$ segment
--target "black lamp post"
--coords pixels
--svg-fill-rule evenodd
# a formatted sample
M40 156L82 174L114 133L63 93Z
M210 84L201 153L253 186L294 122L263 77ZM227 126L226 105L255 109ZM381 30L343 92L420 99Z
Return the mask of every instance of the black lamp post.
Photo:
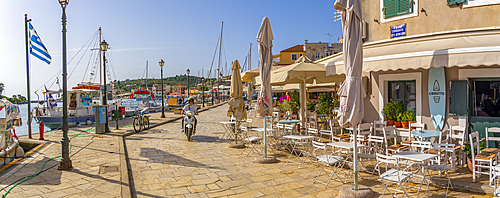
M201 78L202 82L202 87L201 85L202 91L202 105L203 103L202 107L205 107L205 96L204 98L205 92L204 77Z
M189 99L189 77L190 71L191 70L187 69L187 78L188 76L187 81L187 95Z
M62 8L62 37L63 43L62 48L62 58L63 64L62 62L63 94L63 121L62 125L63 133L63 137L61 141L62 147L62 160L59 165L58 170L72 170L72 162L69 155L69 147L68 128L68 121L67 86L67 68L66 33L67 32L66 25L66 17L65 10L70 0L58 0Z
M106 63L105 52L107 51L108 47L108 45L104 39L100 45L101 51L103 51L103 78L104 86L102 101L103 99L102 103L105 107L106 105L106 116L105 131L108 132L109 132L108 123L108 116L107 111L108 113L107 102L107 91L106 72Z
M162 97L161 95L162 99L162 113L161 118L165 118L164 109L164 94L163 79L163 67L165 62L161 59L159 63L159 64L161 68L161 89Z

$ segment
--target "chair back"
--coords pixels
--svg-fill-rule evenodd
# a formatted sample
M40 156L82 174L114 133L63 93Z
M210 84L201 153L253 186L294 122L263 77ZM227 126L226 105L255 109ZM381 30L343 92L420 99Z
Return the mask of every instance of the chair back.
M396 142L397 135L396 132L396 127L394 126L387 126L382 128L383 132L384 140L385 142L386 154L390 153L388 151L389 143L389 139L393 138L395 144Z
M415 128L415 130L425 130L426 126L426 124L422 123L409 123L409 131L412 131L412 128Z
M461 126L450 126L450 131L449 129L450 134L449 136L451 139L452 143L456 142L459 145L464 145L465 137L466 139L465 131L465 127Z
M498 127L486 127L486 148L490 148L489 145L489 141L500 141L500 132L500 128ZM499 134L498 136L493 135L489 135L489 133L494 133Z
M432 144L431 142L423 141L412 141L410 145L411 150L412 150L416 152L421 152L425 150L433 148Z
M342 129L339 124L338 120L333 118L331 118L328 122L329 126L331 130L332 134L340 134Z
M312 128L308 128L308 132L307 130L308 135L310 135L317 136L318 134L318 129Z
M375 135L379 134L383 132L383 128L387 126L387 121L384 121L376 120L373 122L372 133L374 135Z
M319 155L315 153L317 152L315 151L322 150L321 156L322 155L326 155L327 149L327 144L319 142L313 141L312 142L313 150L313 154L314 156L318 156Z
M385 143L384 138L385 137L369 135L368 138L368 147L369 151L372 151L374 148L374 153L379 153L379 148L383 153L382 147L383 149L383 144Z
M445 165L449 164L452 168L454 173L456 166L455 144L433 144L433 149L439 151L440 156L444 153L444 157L440 157L439 165Z
M393 157L386 155L377 153L376 156L377 162L379 163L383 163L395 165L397 166L398 165L397 163L397 159Z
M317 113L313 112L311 113L307 116L307 117L309 128L316 128L316 129L318 128L317 117Z
M284 127L285 134L290 135L288 134L294 133L293 130L293 125L287 124L285 124Z
M472 159L474 162L475 158L475 155L480 153L480 144L479 133L477 131L469 134L469 140L471 151ZM474 148L477 147L476 150L476 152Z
M372 130L372 123L363 123L358 126L358 131L359 131L358 135L365 136L372 135L371 128Z
M441 130L440 135L438 138L438 143L441 144L446 144L450 143L451 139L449 134L450 134L449 130L444 130L446 131L442 131Z

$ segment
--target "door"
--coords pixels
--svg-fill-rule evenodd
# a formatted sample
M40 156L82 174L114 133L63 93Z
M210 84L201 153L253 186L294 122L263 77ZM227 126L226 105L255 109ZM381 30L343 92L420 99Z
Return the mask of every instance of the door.
M478 131L481 138L486 137L485 130L486 127L500 127L500 78L477 78L469 80L469 94L470 100L469 109L469 131ZM491 141L488 145L495 145L495 147L500 147L500 141Z

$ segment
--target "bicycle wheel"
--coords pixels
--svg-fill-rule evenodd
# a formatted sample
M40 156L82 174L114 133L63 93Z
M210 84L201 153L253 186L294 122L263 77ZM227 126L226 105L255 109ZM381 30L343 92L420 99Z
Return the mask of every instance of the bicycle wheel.
M149 118L148 117L144 117L143 120L143 122L144 130L148 130L150 125L149 124Z
M141 129L141 124L139 119L137 118L139 117L135 117L133 120L133 127L135 131L135 132L139 132Z

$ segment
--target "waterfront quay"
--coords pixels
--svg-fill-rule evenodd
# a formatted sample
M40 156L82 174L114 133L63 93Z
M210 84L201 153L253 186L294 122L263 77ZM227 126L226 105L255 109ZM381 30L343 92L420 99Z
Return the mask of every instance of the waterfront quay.
M83 133L71 140L71 158L73 162L73 171L57 171L58 159L46 161L60 155L60 134L54 131L46 132L45 141L31 140L35 142L42 143L24 158L1 172L0 185L3 194L15 184L35 174L41 170L40 174L13 188L6 197L187 197L335 197L343 187L352 186L352 179L345 184L334 180L327 186L312 182L321 169L317 164L305 163L299 169L297 164L286 164L288 153L282 155L269 153L278 158L279 162L272 164L253 163L254 159L263 157L252 152L248 157L242 153L243 149L228 148L233 141L221 139L224 130L219 122L229 120L226 114L228 105L224 103L212 108L203 108L198 117L198 126L197 133L189 143L180 129L180 114L166 113L167 118L160 119L161 112L151 114L151 129L137 133L123 121L120 129L104 134L91 135ZM375 179L368 181L369 174L361 172L360 184L371 188L378 198L385 187ZM458 188L448 193L448 197L491 197L491 195L475 193ZM442 197L446 190L431 186L431 193L424 197ZM86 131L88 127L70 128L70 136ZM252 115L255 126L261 125L262 121Z

